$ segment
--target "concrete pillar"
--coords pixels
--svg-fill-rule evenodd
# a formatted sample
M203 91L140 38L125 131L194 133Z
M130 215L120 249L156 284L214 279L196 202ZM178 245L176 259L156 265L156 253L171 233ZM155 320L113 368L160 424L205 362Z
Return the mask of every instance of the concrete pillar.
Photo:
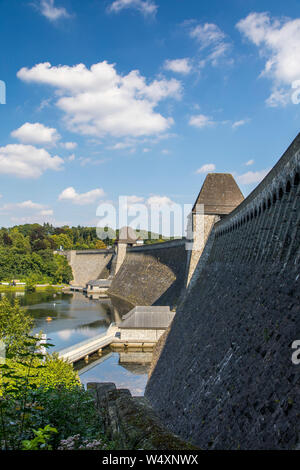
M115 275L117 274L126 257L127 243L118 242L117 249L117 257L116 264Z
M196 211L192 213L193 240L192 249L189 258L189 262L187 280L187 286L188 286L193 275L197 265L199 261L205 246L210 233L214 225L219 218L218 216L214 215L208 215L204 214L204 207L200 205L196 210Z

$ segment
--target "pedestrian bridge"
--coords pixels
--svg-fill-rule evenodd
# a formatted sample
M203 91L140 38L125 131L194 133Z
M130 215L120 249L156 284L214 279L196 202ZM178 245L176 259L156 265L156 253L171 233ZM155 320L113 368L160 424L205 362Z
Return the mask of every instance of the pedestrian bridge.
M77 362L82 359L88 360L89 356L97 351L100 357L102 354L102 349L110 345L111 343L116 341L115 333L119 330L115 323L112 323L106 332L89 339L76 344L68 348L62 350L58 352L60 358L72 363Z

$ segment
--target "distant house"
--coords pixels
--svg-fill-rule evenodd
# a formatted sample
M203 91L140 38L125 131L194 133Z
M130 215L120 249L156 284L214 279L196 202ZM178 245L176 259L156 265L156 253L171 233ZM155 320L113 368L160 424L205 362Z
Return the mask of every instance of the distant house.
M120 340L126 342L140 342L142 341L157 342L160 337L168 327L172 321L175 315L175 312L171 312L169 306L137 306L124 316L123 316L122 321L118 326L120 330Z
M89 281L86 285L86 287L84 290L88 293L97 293L105 295L112 282L110 279L99 279L97 280L93 280Z

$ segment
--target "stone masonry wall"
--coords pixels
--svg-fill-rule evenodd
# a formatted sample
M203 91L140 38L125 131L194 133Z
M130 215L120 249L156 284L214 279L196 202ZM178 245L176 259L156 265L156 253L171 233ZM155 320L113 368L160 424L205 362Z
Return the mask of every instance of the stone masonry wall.
M111 251L105 250L95 250L75 251L71 251L67 252L67 258L70 265L72 269L74 280L70 283L75 286L80 286L84 287L88 281L98 279L100 275L104 270L105 273L105 268L111 260L113 255ZM109 274L108 270L106 276L107 278Z
M185 284L187 253L184 240L175 240L175 241L140 247L128 248L125 260L113 280L113 281L108 293L125 299L133 305L170 305L172 308L177 303Z
M300 134L273 169L256 189L229 216L217 223L211 235L212 245L206 263L202 263L198 278L194 279L188 293L179 307L157 364L147 385L146 396L169 429L178 432L182 438L187 439L204 449L291 449L300 447L299 423L300 411L300 365L292 364L293 342L300 339L300 187L299 183L300 153Z

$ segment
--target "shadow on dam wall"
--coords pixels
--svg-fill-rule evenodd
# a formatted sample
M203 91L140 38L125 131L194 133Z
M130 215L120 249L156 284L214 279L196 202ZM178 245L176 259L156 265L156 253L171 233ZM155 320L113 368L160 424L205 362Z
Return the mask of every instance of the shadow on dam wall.
M300 379L300 366L292 362L293 342L300 339L300 279L299 268L300 250L300 187L299 183L300 133L284 155L262 182L231 214L216 224L211 235L214 239L208 259L178 309L161 355L147 386L146 395L164 423L173 431L204 449L290 449L299 447Z
M125 260L114 278L111 286L109 290L109 294L125 299L133 305L169 305L172 307L177 304L185 284L186 275L187 253L185 245L185 240L175 240L173 241L140 247L127 248Z

